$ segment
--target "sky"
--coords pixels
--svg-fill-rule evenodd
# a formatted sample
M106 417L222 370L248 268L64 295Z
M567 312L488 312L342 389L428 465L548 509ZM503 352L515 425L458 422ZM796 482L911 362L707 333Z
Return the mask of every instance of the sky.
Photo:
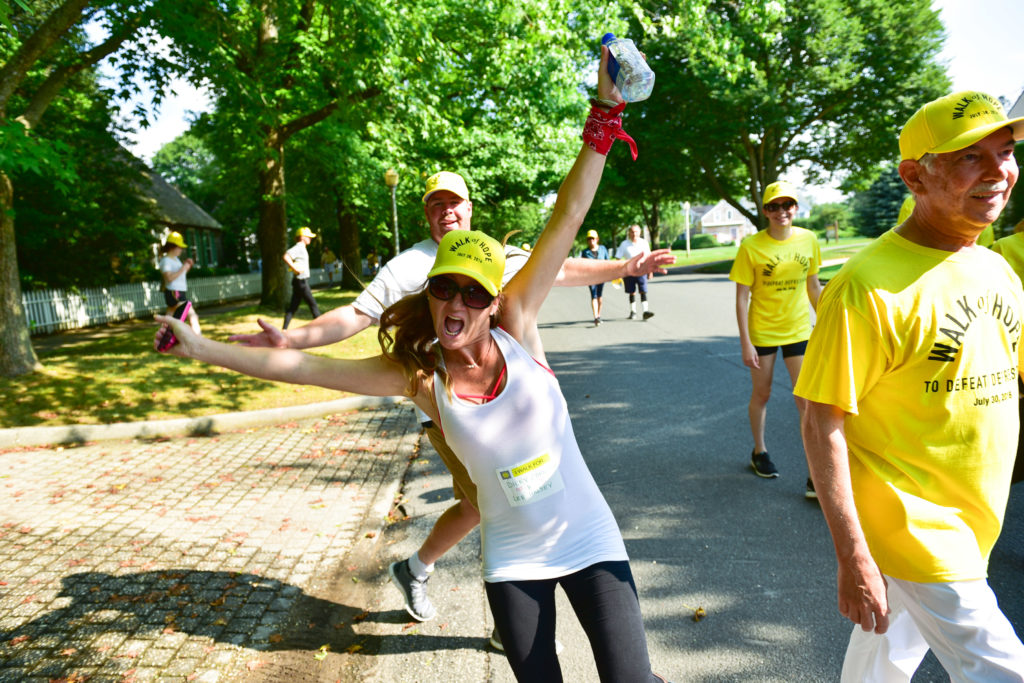
M947 40L938 60L945 64L954 90L980 90L1005 99L1012 105L1024 89L1024 40L1019 39L1024 22L1024 0L933 0L933 7L940 10L940 17L947 29ZM159 148L188 129L191 115L208 109L210 103L206 93L178 80L173 87L175 93L168 96L153 118L151 127L131 136L128 147L138 156L149 162ZM839 194L822 188L816 201L835 201ZM125 111L130 111L133 103L125 106Z

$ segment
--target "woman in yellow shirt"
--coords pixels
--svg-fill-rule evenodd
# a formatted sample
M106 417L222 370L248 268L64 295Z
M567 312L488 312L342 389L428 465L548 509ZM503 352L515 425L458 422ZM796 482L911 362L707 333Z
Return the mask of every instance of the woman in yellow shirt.
M811 231L792 225L798 209L795 188L784 180L769 185L763 194L762 210L769 220L768 228L743 240L729 276L736 283L736 311L743 363L751 370L752 389L748 410L754 445L750 464L757 475L766 478L777 478L778 471L768 454L765 439L766 408L770 395L776 355L779 348L793 384L797 381L811 327L808 301L815 307L822 288L817 275L822 260L816 235ZM816 497L808 477L806 494L808 498ZM794 398L802 416L805 405L802 399Z

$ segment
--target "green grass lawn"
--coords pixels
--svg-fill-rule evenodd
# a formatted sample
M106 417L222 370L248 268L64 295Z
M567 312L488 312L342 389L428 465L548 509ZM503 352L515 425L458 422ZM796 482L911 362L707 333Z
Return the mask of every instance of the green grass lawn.
M194 361L157 353L152 347L157 325L151 321L138 321L91 330L89 335L68 333L57 339L41 340L36 346L43 371L17 378L0 378L0 393L7 399L0 404L0 427L48 425L93 424L199 416L311 403L336 399L348 394L319 388L262 381ZM251 306L210 316L199 310L204 336L225 341L230 334L258 332L256 319L261 316L279 326L283 318ZM376 325L342 343L315 350L321 355L342 358L368 357L379 353ZM314 291L322 312L351 302L357 293L335 289ZM308 310L303 307L293 322L293 327L309 322Z

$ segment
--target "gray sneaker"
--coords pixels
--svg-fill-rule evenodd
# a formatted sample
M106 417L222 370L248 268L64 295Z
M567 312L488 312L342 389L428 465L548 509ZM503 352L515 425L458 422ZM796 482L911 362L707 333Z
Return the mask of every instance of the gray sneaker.
M419 622L428 621L436 617L436 610L428 598L426 591L426 585L429 578L420 580L413 576L408 565L408 559L393 563L389 567L389 573L392 583L402 592L405 602L405 608L410 615Z
M817 496L812 479L809 476L807 479L805 493L805 498L813 500L817 500Z
M771 460L767 452L760 453L752 453L751 460L751 467L758 476L765 478L775 478L779 477L777 469Z

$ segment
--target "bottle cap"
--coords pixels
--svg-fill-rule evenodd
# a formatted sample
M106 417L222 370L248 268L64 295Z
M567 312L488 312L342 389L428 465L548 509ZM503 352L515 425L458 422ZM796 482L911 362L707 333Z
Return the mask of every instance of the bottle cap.
M604 35L602 39L602 45L606 45L610 42L616 38L613 33L609 32Z

